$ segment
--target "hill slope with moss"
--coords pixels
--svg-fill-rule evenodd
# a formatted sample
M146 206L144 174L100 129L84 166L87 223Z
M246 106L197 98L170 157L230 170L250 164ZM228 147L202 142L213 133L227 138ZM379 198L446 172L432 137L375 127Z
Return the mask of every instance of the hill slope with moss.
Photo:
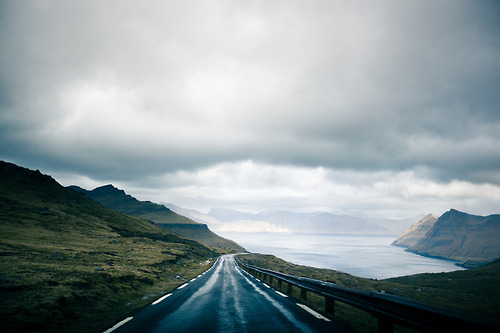
M0 332L42 331L47 332L93 332L105 329L177 286L208 268L209 262L215 255L213 251L194 241L180 237L159 226L140 218L126 215L105 207L81 194L60 185L49 176L8 163L0 161Z
M128 194L110 184L96 188L91 191L86 190L76 186L69 186L74 190L83 193L90 198L98 202L107 207L126 214L137 216L144 219L149 220L171 231L176 234L196 241L213 248L222 253L229 252L246 252L245 249L233 241L223 238L209 230L206 224L201 224L186 217L178 214L166 207L149 201L140 201Z

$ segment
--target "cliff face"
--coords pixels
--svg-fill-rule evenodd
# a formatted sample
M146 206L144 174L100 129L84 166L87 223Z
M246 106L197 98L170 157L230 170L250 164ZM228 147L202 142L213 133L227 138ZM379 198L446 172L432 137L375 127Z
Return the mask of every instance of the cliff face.
M414 224L403 234L396 239L392 244L392 245L410 248L414 247L418 242L419 240L423 238L426 234L432 227L438 219L435 215L429 214L422 219L418 222Z
M409 237L409 241L398 242L399 245L407 247L409 251L419 254L429 256L440 257L460 261L466 267L476 267L494 260L500 257L500 215L491 215L486 217L473 215L457 211L452 209L441 216L429 229L421 238ZM424 222L420 227L422 232L425 226ZM419 229L417 224L414 229ZM417 234L414 230L413 235Z

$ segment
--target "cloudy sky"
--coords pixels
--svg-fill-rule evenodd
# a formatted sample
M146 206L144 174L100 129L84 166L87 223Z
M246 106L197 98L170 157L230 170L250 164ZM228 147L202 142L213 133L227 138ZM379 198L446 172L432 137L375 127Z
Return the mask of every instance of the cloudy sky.
M50 174L63 185L75 184L90 189L110 182L142 200L171 203L204 211L213 206L256 211L270 207L303 211L366 212L405 217L423 213L440 214L452 208L483 215L500 212L500 3L495 1L207 1L12 1L0 1L0 159Z

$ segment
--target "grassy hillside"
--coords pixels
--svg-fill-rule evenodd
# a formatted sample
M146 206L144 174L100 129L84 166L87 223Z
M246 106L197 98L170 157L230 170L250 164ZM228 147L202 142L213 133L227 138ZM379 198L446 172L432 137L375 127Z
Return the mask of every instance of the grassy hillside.
M214 249L219 253L246 252L244 248L232 241L219 236L208 229L207 225L198 223L188 218L174 212L163 205L156 204L149 201L140 201L130 195L126 194L123 190L118 189L111 185L106 185L90 191L74 186L69 186L74 190L82 193L105 206L120 212L149 220L163 227L168 229L178 235L194 240Z
M235 242L217 235L208 228L206 224L164 224L162 223L158 225L166 228L174 233L201 243L215 250L214 251L221 253L248 252L244 248Z
M416 301L449 309L464 314L500 320L500 289L498 285L500 278L500 259L481 268L446 273L422 274L382 280L368 279L358 277L338 271L291 264L285 261L270 255L251 254L238 256L245 263L297 276L302 276L334 283L340 286L370 291L382 292L412 299ZM335 311L338 318L358 331L365 332L371 332L375 330L376 322L370 315L365 312L343 304L338 304ZM308 304L321 312L324 308L324 299L309 292ZM295 290L294 296L299 298L299 291Z
M500 257L500 215L480 216L472 215L452 209L438 218L434 223L427 224L428 229L414 235L410 230L406 236L413 239L409 242L404 241L399 245L407 247L408 251L427 256L445 258L460 261L464 267L470 268L479 267ZM395 246L399 244L397 239Z
M49 176L0 161L0 332L40 331L47 332L93 332L106 329L166 292L208 268L214 253L204 246L194 241L178 237L167 230L140 218L128 216L105 207L79 193L61 186Z

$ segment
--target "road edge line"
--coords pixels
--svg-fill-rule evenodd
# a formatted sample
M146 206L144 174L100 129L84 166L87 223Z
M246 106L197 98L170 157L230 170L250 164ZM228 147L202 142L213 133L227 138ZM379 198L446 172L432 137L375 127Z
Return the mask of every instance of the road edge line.
M133 319L133 317L129 317L125 319L114 325L114 326L107 330L102 333L109 333L115 330L129 321Z
M331 320L327 318L315 311L305 305L300 303L295 303L304 310L312 315L318 319L320 319L324 320L328 322L331 322Z
M152 305L155 305L159 303L168 297L172 295L172 293L170 293L166 295L153 302Z

